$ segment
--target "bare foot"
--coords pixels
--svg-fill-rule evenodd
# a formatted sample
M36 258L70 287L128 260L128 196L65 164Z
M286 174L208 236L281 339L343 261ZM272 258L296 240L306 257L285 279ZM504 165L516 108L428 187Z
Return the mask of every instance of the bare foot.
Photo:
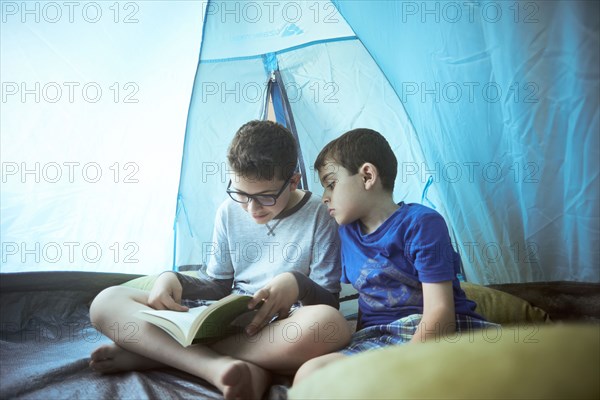
M250 399L257 400L261 399L271 380L271 376L269 372L254 364L239 360L234 360L226 366L221 375L219 388L221 389L226 400Z
M158 362L128 351L115 344L110 344L101 346L92 352L89 366L94 370L101 373L113 373L125 371L140 370L144 370L164 366Z

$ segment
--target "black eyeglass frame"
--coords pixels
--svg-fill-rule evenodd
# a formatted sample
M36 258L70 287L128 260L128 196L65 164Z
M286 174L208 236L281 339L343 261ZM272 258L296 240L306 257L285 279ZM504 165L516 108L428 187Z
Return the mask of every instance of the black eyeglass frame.
M232 181L231 178L227 187L226 191L230 198L234 201L241 204L248 204L252 201L257 201L261 206L270 207L276 205L277 198L279 198L291 181L291 177L286 180L281 188L276 195L264 194L260 194L252 195L242 192L231 190ZM264 197L273 199L273 204L265 204L256 198L259 198L257 197L266 198ZM233 196L237 194L238 195L246 196L248 200L246 201L241 201Z

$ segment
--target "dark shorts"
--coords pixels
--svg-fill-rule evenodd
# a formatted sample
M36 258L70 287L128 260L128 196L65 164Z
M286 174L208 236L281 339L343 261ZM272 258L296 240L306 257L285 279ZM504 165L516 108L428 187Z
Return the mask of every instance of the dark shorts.
M181 304L187 307L192 308L203 306L207 306L217 301L215 300L209 300L187 299L182 299ZM291 307L287 317L291 316L294 312L302 306L300 303L294 303ZM275 314L269 322L269 323L273 322L279 318L279 314Z

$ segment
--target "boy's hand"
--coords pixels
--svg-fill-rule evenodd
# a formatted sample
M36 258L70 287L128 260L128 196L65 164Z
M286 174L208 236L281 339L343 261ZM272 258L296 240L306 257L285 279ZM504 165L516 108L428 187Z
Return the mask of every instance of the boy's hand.
M182 306L180 303L183 290L181 284L174 273L167 272L160 275L157 279L148 297L148 306L158 310L188 311L188 307Z
M262 301L262 305L251 322L245 330L250 335L254 335L275 317L280 318L286 318L292 305L298 301L299 291L298 285L293 274L289 273L282 273L274 278L270 283L255 293L248 305L249 309L253 309Z

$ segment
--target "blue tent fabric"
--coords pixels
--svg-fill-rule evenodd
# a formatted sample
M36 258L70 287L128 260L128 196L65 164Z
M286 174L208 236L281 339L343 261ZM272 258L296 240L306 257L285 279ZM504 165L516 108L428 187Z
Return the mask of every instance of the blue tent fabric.
M600 85L598 63L599 33L599 3L587 1L528 2L524 3L482 2L458 9L450 2L421 3L379 2L367 8L343 1L336 4L388 78L401 99L422 142L427 164L419 171L434 177L435 198L445 207L444 216L453 228L469 280L483 283L564 280L600 281L599 260L599 192L598 171L599 147L598 100ZM378 29L371 23L376 16Z
M307 189L320 194L320 185L311 162L327 142L354 126L368 126L391 133L390 142L403 154L412 159L420 159L415 138L401 104L391 87L360 41L347 35L347 26L341 17L337 21L342 33L336 37L312 35L310 29L321 28L312 24L312 18L307 25L297 22L306 36L305 41L294 41L289 48L281 48L277 40L272 41L275 47L268 49L271 58L258 56L237 57L234 52L231 59L204 59L204 46L211 41L211 19L207 12L205 35L188 121L179 194L179 207L185 207L188 213L177 212L174 266L206 262L211 246L212 220L219 203L225 199L224 190L232 174L225 164L226 146L242 122L263 117L267 84L273 72L267 68L267 64L276 65L292 112L303 156L309 167L307 171ZM242 37L261 36L260 25L248 24ZM402 197L409 193L417 200L421 188L416 183L403 188ZM400 131L402 126L404 137L392 133ZM318 32L322 35L332 31L331 25L328 30ZM218 30L214 36L220 38ZM245 54L251 54L247 48ZM369 77L380 77L374 80Z
M231 173L224 163L227 144L242 122L263 117L269 69L261 57L269 55L271 66L276 65L287 93L305 160L309 166L325 143L349 129L366 126L380 131L390 142L400 162L395 194L397 200L422 202L437 209L448 221L457 250L461 251L466 279L480 283L496 283L558 280L600 281L599 262L598 161L598 18L598 5L593 2L480 3L468 6L452 2L371 2L335 1L334 24L308 17L268 24L242 23L227 24L207 11L201 55L188 122L179 194L189 213L184 223L178 216L175 266L206 261L205 243L209 242L214 210L224 198L224 188ZM308 190L322 192L313 170L308 177ZM304 7L304 16L315 16Z
M210 256L214 215L232 175L226 161L227 146L237 129L248 120L265 118L271 94L277 120L294 125L302 153L306 188L319 195L323 192L311 164L324 144L348 130L364 126L380 131L390 142L400 163L394 194L396 201L420 202L439 211L448 223L455 248L461 253L465 278L476 283L510 283L557 280L600 282L600 234L599 183L600 3L595 0L436 2L335 0L310 2L278 1L145 2L138 4L89 3L103 12L98 20L71 14L63 3L4 2L0 42L2 71L0 233L2 239L0 273L43 271L94 271L150 274L185 265L203 263ZM62 18L48 12L63 9Z
M0 107L0 158L1 162L0 203L1 273L44 271L92 271L138 273L157 273L171 266L174 205L177 192L185 125L202 32L202 2L94 2L85 4L56 2L19 2L1 1L0 8L2 16L0 39L1 102Z

